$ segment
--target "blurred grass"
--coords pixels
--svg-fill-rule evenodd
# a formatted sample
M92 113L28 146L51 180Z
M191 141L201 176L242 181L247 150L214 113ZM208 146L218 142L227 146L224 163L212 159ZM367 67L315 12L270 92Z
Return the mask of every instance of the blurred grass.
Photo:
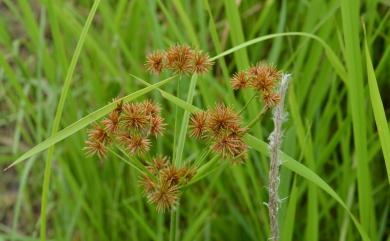
M209 52L218 58L212 74L199 76L194 90L193 104L201 109L223 100L239 110L251 96L250 90L235 94L229 86L229 75L263 59L272 61L283 70L291 72L294 77L289 95L289 110L291 115L285 125L284 152L307 167L294 166L298 175L283 167L280 190L282 201L280 222L283 240L362 240L344 208L349 208L371 240L389 240L390 223L388 219L390 200L388 161L388 143L390 74L385 70L390 67L389 22L390 4L385 1L273 1L235 1L132 1L101 1L87 35L75 69L59 126L61 130L105 105L116 95L125 96L143 88L143 84L131 77L130 73L155 84L160 79L146 74L143 67L145 54L174 43L187 43ZM4 0L0 4L0 165L4 168L34 146L50 137L56 110L69 64L94 1ZM55 147L47 204L47 240L168 240L170 214L158 214L144 199L137 183L137 171L113 155L102 164L93 158L86 158L82 150L85 133L70 127L71 134ZM267 240L268 235L267 189L268 161L264 151L259 153L254 146L246 164L238 167L227 166L186 189L181 199L178 240ZM0 175L0 240L39 240L39 217L44 169L44 156L42 152ZM153 97L161 103L170 131L174 128L176 107L183 108L170 97L158 91L142 93L139 98ZM196 160L202 153L205 146L181 134L178 151L183 161ZM183 78L180 93L176 93L176 80L168 81L161 89L186 101L191 78ZM264 142L273 126L267 115L250 133ZM173 133L168 133L155 147L153 153L171 154L177 146L172 146ZM312 179L301 178L309 168L331 187L340 198L330 196ZM244 116L246 122L250 121L262 107L254 102ZM181 118L185 112L179 109L181 133L185 133L186 122ZM363 21L366 27L366 47L361 28ZM259 39L241 44L254 38Z

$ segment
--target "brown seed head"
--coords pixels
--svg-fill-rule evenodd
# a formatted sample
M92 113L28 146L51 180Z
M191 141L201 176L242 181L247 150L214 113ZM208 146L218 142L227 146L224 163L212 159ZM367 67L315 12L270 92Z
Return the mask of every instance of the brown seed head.
M203 74L209 71L210 68L213 64L211 60L210 59L208 54L201 51L195 51L193 57L192 64L193 64L192 68L192 72L195 73L199 74Z
M237 113L234 112L231 108L226 106L223 104L217 104L215 108L209 111L209 117L207 122L207 126L210 132L214 133L216 135L220 134L223 131L230 130L234 129L235 131L240 125L240 121L241 121Z
M207 127L206 122L207 124L208 114L208 113L203 111L201 112L197 112L193 114L192 115L190 121L190 127L191 131L190 135L193 137L198 138L202 138L204 135L206 131Z
M152 101L150 100L144 100L144 101L140 103L142 109L144 110L145 114L154 116L160 114L161 110L160 106Z
M150 140L145 137L135 134L130 135L126 133L120 133L122 134L118 134L118 142L123 146L130 151L131 154L136 155L141 155L147 152L150 148Z
M192 50L189 46L183 45L176 45L172 47L166 52L166 64L167 68L173 71L177 74L187 74L191 72L192 68L193 51Z
M165 130L165 125L164 120L161 116L157 115L158 116L152 116L151 119L150 133L155 136L162 135L164 130Z
M85 145L84 150L87 156L97 155L100 158L102 158L106 156L107 151L106 147L102 142L98 141L93 141L87 140L85 143Z
M158 212L163 212L175 206L179 198L179 189L177 185L172 185L168 183L164 182L157 185L156 190L148 195L148 201L156 205L156 208Z
M120 123L119 118L120 116L119 112L114 110L114 111L109 114L107 118L104 119L101 123L103 124L105 131L106 131L111 134L117 133L118 129L119 131Z
M145 112L145 111L140 104L136 104L132 103L133 104L125 104L123 108L123 113L121 116L121 121L123 124L123 126L129 129L137 129L139 130L145 128L149 122L149 117Z
M152 161L152 165L151 165L155 170L160 171L164 168L166 168L168 166L169 162L169 158L166 156L156 156Z
M182 172L177 168L173 165L168 165L167 167L161 170L161 175L160 175L162 184L164 182L171 184L169 185L178 185L180 184L180 180L182 176Z
M248 87L248 79L247 75L244 71L240 71L236 73L235 73L232 78L231 83L233 89L236 90L243 88Z
M90 141L97 142L105 142L109 140L109 137L107 133L104 128L97 124L96 125L95 123L94 128L90 129L88 133L88 138Z
M132 154L139 155L146 153L150 148L150 144L151 146L149 139L146 139L148 138L137 135L131 135L133 136L129 136L127 148Z
M156 187L156 185L152 179L152 178L147 175L148 174L143 174L140 180L141 188L142 186L143 190L144 194L148 195L154 192Z
M213 150L221 155L226 158L234 158L242 154L247 151L247 146L240 137L230 134L225 134L217 137L213 146Z
M281 73L272 65L264 63L260 63L255 66L251 67L248 72L250 86L255 89L262 92L268 92L272 91L276 84L276 81L281 78Z
M280 98L279 94L270 92L271 93L266 92L262 94L263 102L264 102L266 106L270 108L275 106L279 103L280 99Z
M163 53L159 51L155 51L147 56L146 62L145 65L148 71L154 74L159 74L161 73L164 66L164 55Z

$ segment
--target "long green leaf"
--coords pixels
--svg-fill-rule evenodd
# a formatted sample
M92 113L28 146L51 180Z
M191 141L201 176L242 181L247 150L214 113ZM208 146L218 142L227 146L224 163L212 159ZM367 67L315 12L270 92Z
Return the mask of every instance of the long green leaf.
M390 184L390 134L389 129L386 118L385 112L378 87L374 69L372 63L368 47L367 40L365 42L365 50L367 70L367 74L368 82L370 93L371 104L373 111L376 124L384 158L389 182Z
M341 13L343 26L343 30L345 42L345 50L344 55L347 68L347 80L348 100L351 110L354 146L356 154L358 193L358 202L360 218L364 229L370 234L372 239L376 240L376 223L371 184L370 167L368 163L367 118L365 107L365 100L361 54L359 35L359 29L360 19L359 15L360 7L360 1L352 0L343 0L341 3Z
M317 41L322 45L329 60L332 65L336 71L340 78L346 82L347 76L346 71L343 66L341 62L337 56L332 49L324 40L317 36L309 33L301 32L287 32L283 33L272 34L256 38L245 42L225 51L210 59L215 60L230 54L241 49L260 42L266 40L279 37L290 36L304 36L313 39Z

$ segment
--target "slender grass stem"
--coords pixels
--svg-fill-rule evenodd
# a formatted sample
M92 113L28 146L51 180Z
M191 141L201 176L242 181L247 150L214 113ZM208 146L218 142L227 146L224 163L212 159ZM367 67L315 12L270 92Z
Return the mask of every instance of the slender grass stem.
M250 103L254 100L257 95L257 93L254 93L253 95L248 101L245 105L239 112L238 114L241 115L248 107Z
M178 127L179 113L179 108L176 104L175 109L175 118L174 131L174 135L175 137L173 141L174 141L172 159L175 163L176 158L176 154L177 138L176 139ZM180 97L180 84L182 77L180 76L177 82L176 89L176 94L179 99Z
M200 158L196 159L194 163L192 164L196 167L199 167L211 152L211 148L209 147L205 147L201 153Z
M170 234L169 241L175 241L176 231L176 216L175 211L176 210L172 209L170 215Z
M109 151L121 160L132 167L140 173L144 173L138 166L131 162L127 160L120 155L118 153L111 149L109 149Z
M177 227L177 223L178 221L175 208L172 208L171 211L170 219L170 223L169 240L171 241L175 241L176 237ZM177 135L179 115L179 108L180 107L176 106L175 111L175 118L174 137L175 135L173 149L172 160L174 164L178 164L177 163L176 159L178 158L177 155L177 150L176 150L178 138L177 137L181 134ZM176 95L180 98L180 82L182 78L181 79L181 75L179 79L177 82L177 91ZM179 208L180 202L177 203L177 208Z
M244 128L251 129L249 128L253 127L253 125L257 123L266 112L269 108L266 106L264 106L261 111L257 114L255 118L251 120L247 126Z

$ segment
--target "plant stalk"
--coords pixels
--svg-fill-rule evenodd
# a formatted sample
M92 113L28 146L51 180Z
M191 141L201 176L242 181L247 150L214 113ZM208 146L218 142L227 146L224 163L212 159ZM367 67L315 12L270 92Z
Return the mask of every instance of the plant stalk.
M260 112L259 112L255 118L251 120L249 124L244 128L249 129L252 127L253 127L253 125L257 123L260 119L266 112L269 108L270 107L264 106Z
M284 103L286 94L288 87L290 76L290 74L283 74L279 90L280 102L276 106L273 114L274 128L273 132L269 135L269 144L271 160L269 174L269 203L268 203L270 223L271 232L271 236L270 240L277 241L279 240L279 235L278 214L279 204L278 189L280 180L279 169L281 164L279 155L279 151L281 147L282 137L282 124L285 118L286 114L284 111Z

